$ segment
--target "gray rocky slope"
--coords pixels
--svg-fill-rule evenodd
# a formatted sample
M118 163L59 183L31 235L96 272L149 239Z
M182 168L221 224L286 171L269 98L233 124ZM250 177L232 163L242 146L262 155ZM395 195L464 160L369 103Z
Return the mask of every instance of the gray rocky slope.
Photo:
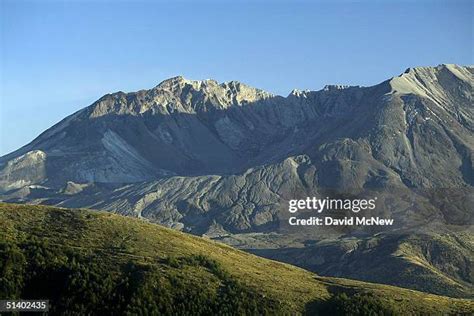
M307 264L308 257L321 256L320 248L305 247L309 241L341 240L332 244L338 248L350 238L370 238L376 234L410 234L453 233L473 228L474 142L473 68L454 65L408 69L401 75L371 87L328 86L319 91L293 91L285 98L237 82L219 83L212 80L193 81L178 77L167 80L152 89L129 93L120 92L106 95L91 105L66 118L17 151L0 158L0 199L5 201L50 204L68 207L86 207L113 211L140 217L199 235L206 235L242 248L253 249L294 248L306 252L305 256L288 255L289 261L331 275L344 275L342 268ZM388 229L336 229L296 231L284 226L288 200L301 196L378 196L378 212L396 219L396 225ZM463 284L447 293L436 288L431 291L462 296L472 291L473 272L449 277ZM468 269L474 269L472 261L473 250L464 244ZM279 253L261 251L261 254L284 260Z

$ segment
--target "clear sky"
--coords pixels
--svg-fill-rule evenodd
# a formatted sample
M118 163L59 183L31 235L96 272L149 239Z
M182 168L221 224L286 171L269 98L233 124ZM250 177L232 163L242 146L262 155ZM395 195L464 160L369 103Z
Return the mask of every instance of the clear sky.
M1 43L0 70L0 156L29 142L41 132L66 116L90 104L104 94L121 90L126 92L153 87L166 78L178 75L191 79L204 79L211 78L221 81L237 80L277 94L287 95L293 88L319 90L326 84L347 84L372 85L399 74L409 67L444 63L473 64L473 1L296 1L128 1L40 1L0 0Z

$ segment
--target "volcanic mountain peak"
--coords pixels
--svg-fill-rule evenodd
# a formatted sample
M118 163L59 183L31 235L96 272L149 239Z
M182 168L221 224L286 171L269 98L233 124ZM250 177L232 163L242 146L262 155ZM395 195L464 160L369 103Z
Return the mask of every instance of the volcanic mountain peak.
M186 113L190 114L198 112L205 112L211 109L217 109L221 110L234 106L239 106L260 101L273 97L273 95L260 89L254 88L242 83L235 81L220 83L212 79L200 80L190 80L181 76L177 76L163 81L155 87L149 90L141 90L137 92L126 93L120 92L106 95L100 99L91 106L90 115L91 118L103 116L108 114L121 115L139 115L146 112L167 114L175 112Z
M234 81L220 83L213 79L199 80L191 80L187 79L182 76L177 76L163 81L154 88L155 91L168 91L174 94L179 94L192 92L205 94L209 96L219 96L224 95L237 97L248 102L256 101L255 100L272 96L273 95L260 89L254 88L238 81Z
M168 91L176 96L185 97L185 99L198 98L203 98L207 101L210 100L213 105L225 107L233 105L241 105L241 104L254 102L274 96L272 94L260 89L254 88L238 81L234 81L219 83L215 80L211 79L201 80L188 80L181 76L178 76L161 82L155 89L158 93L162 91Z
M152 89L128 93L119 92L106 95L90 106L89 117L99 117L107 114L122 115L140 115L146 112L168 114L176 112L191 114L216 110L224 110L234 106L239 106L261 102L277 96L260 89L254 88L238 81L233 81L220 83L213 79L199 80L189 80L180 75L163 81ZM449 64L444 64L434 67L421 67L409 68L402 74L387 81L390 92L402 95L414 94L430 99L439 105L449 103L458 92L463 93L467 98L471 98L473 68ZM359 86L337 85L326 85L322 90L318 91L301 90L295 89L289 94L287 102L291 103L295 98L301 100L321 95L326 96L344 94L348 96L352 93L364 89ZM286 98L279 98L281 102Z
M410 69L401 75L373 87L329 86L320 91L294 90L286 99L235 81L220 83L213 80L189 80L181 76L168 79L151 89L128 93L119 92L106 95L90 106L61 121L22 149L1 158L0 182L4 188L11 188L11 183L39 183L48 180L62 185L68 181L132 182L152 180L165 174L196 175L233 172L293 155L310 152L317 157L322 153L310 149L322 142L337 142L338 137L351 138L366 136L382 129L392 136L410 134L404 129L419 126L420 122L442 124L438 131L454 130L459 136L448 135L443 139L448 144L454 141L453 156L460 155L461 171L452 171L471 179L468 175L472 137L467 132L473 128L472 89L472 68L453 65L442 65L435 67L421 67ZM415 150L407 139L395 138L393 145L385 137L380 147L375 146L373 150L388 168L406 158L415 167L416 156L413 150L418 151L424 146L418 145ZM12 160L34 150L40 150L48 155L40 166L28 156L19 163ZM396 154L400 145L408 156ZM345 127L335 131L332 127L343 123ZM432 129L418 131L426 134ZM408 122L399 126L394 122Z

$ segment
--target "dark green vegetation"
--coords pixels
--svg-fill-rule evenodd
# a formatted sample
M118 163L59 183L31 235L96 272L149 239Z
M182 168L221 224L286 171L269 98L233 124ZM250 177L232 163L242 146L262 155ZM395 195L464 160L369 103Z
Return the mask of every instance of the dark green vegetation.
M69 314L148 314L152 313L188 315L193 314L316 314L320 313L365 315L370 314L399 315L426 313L474 313L474 303L468 300L454 299L393 287L341 279L320 277L301 269L254 256L221 244L168 229L136 219L128 218L112 214L82 210L69 210L40 206L0 204L0 299L47 298L51 300L52 312L56 314L67 310Z
M395 315L402 314L402 312L395 303L389 304L383 304L378 297L371 295L366 295L356 294L349 296L345 293L340 293L333 296L326 302L316 309L320 311L322 314L333 315Z
M92 312L99 314L142 314L146 312L154 314L216 314L220 312L241 314L246 313L257 314L274 313L279 310L279 303L270 299L266 299L257 293L239 283L216 262L201 255L178 258L169 258L163 261L163 265L144 264L132 261L120 263L110 271L114 263L113 258L91 254L78 254L76 250L52 246L47 242L33 238L19 245L15 245L4 243L0 244L2 257L8 259L1 265L4 275L0 296L7 298L50 298L53 302L53 312L66 311L71 313L84 314ZM186 278L188 273L192 275L203 273L208 280L208 287ZM215 290L218 283L219 291Z

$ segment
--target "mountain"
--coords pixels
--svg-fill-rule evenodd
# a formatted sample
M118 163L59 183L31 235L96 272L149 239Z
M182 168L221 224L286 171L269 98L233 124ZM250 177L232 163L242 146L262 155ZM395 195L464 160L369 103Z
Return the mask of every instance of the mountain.
M474 145L473 66L441 65L436 67L420 67L408 69L400 75L372 87L327 86L319 91L292 91L287 97L277 96L235 81L220 84L213 80L193 81L178 77L167 80L152 89L129 93L120 92L108 95L63 120L17 151L0 158L0 201L55 205L65 207L99 209L142 218L180 230L217 239L243 249L302 266L326 275L351 277L374 282L384 282L445 295L473 297L474 265L472 243L465 243L466 236L471 236L474 222L474 173L473 160ZM301 229L287 226L288 201L309 196L350 198L377 197L377 208L372 215L393 218L395 225L388 227ZM337 262L368 262L376 255L395 276L387 278L380 272L369 276L361 269L348 270ZM327 253L337 254L323 264L307 264L325 257ZM430 241L431 246L418 247L418 240ZM402 251L407 244L414 249L407 254ZM455 253L457 257L450 266L450 254ZM371 251L361 251L369 244Z
M299 268L255 256L203 238L196 237L139 220L102 212L62 209L53 207L17 205L0 203L0 297L12 299L20 297L24 299L41 297L50 300L52 314L64 313L73 314L107 313L128 314L188 314L199 315L225 313L230 315L257 314L287 315L316 314L346 315L349 311L355 315L365 315L373 313L396 314L468 314L474 312L474 304L471 300L454 299L395 287L335 278L321 277Z

